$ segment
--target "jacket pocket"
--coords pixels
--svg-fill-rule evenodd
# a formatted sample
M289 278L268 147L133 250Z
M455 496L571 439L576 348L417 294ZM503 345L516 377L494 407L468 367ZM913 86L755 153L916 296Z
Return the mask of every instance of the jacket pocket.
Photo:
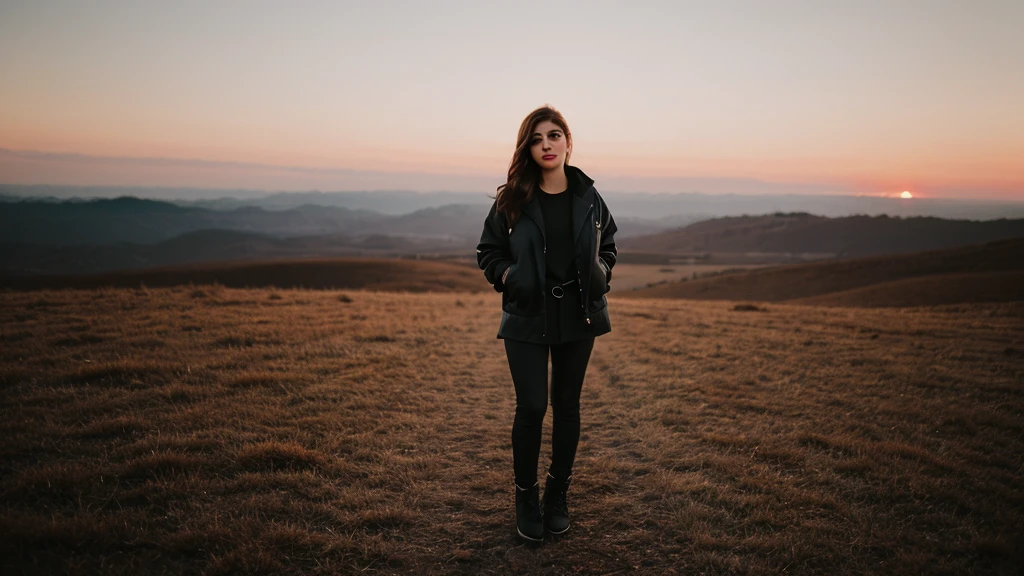
M518 282L518 274L520 270L518 263L514 263L509 267L507 276L505 282L506 290L508 294L508 302L514 311L522 311L527 303Z
M530 270L522 268L518 262L510 266L505 282L506 290L508 298L509 312L526 316L540 313L539 307L535 301L536 282L531 280Z
M598 260L599 268L601 272L600 276L602 279L603 285L602 294L605 294L610 291L609 274L609 270L604 260L599 257Z
M605 294L609 291L609 284L607 278L607 273L603 263L599 258L595 258L591 264L590 290L589 299L592 304L600 302Z
M506 276L504 281L505 289L508 295L509 301L514 301L518 299L516 292L515 279L515 274L518 268L518 263L513 263L508 267Z

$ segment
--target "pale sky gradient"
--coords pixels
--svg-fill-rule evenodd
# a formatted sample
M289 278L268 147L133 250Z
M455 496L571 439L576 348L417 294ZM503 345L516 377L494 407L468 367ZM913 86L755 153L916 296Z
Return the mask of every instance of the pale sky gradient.
M618 189L671 191L673 186L706 178L793 183L794 189L822 193L895 193L909 189L921 196L1024 199L1024 2L1019 0L753 1L508 2L460 1L269 2L213 0L200 2L0 0L0 150L0 183L121 184L310 189L310 179L287 174L316 174L319 189L425 188L488 189L503 181L520 121L532 108L549 102L565 114L576 141L571 162ZM155 170L142 158L176 159ZM418 187L415 174L388 176L391 172L432 174Z

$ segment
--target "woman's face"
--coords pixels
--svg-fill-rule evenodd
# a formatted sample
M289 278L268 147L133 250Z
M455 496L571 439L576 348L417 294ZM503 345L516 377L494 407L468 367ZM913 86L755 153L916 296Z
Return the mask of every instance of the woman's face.
M550 121L542 121L537 125L531 138L531 153L534 160L542 169L547 170L558 168L563 166L566 158L567 150L566 140L564 132L558 125Z

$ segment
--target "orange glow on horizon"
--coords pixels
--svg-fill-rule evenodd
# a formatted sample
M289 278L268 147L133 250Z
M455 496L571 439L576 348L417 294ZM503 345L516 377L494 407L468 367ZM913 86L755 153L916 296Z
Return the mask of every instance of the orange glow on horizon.
M872 190L894 190L897 197L910 180L915 188L939 190L949 188L994 190L1007 197L1019 197L1024 190L1024 178L1015 154L988 153L984 157L935 154L918 157L882 158L839 152L813 154L746 149L738 143L736 149L696 155L690 150L648 142L589 141L581 138L574 147L571 163L589 171L620 177L647 178L745 178L775 182L841 182L866 193ZM255 132L244 140L228 135L209 134L198 143L187 137L134 137L130 134L100 136L79 131L58 135L36 130L10 130L8 126L0 135L0 147L8 150L41 151L103 157L188 159L310 169L335 170L339 169L500 177L506 173L513 146L510 142L480 140L449 145L441 142L353 142L340 137L277 135L273 138L259 138Z
M468 146L425 145L387 148L377 145L354 146L350 143L311 142L298 145L287 141L252 147L211 145L194 148L183 142L142 145L130 150L123 141L85 145L68 141L51 146L18 146L25 143L0 136L0 148L8 151L81 155L82 159L54 159L68 166L57 171L56 164L6 173L6 184L68 184L77 182L99 185L129 182L144 185L226 186L259 183L256 173L281 174L273 188L330 187L331 171L350 170L388 174L421 174L456 179L485 178L487 182L504 179L511 147L507 143L475 142ZM864 160L824 156L759 156L735 154L728 156L694 156L683 153L654 153L632 144L628 153L613 154L611 144L593 146L580 142L570 161L598 179L636 180L632 185L641 190L653 187L672 188L671 179L744 179L777 184L812 184L835 187L835 193L910 199L957 197L1024 201L1024 177L1016 166L1005 166L1000 159L987 166L965 162L960 171L933 171L931 163L875 166ZM108 168L85 167L92 161L99 161ZM107 182L100 173L119 175ZM164 168L145 167L147 159ZM173 168L177 161L195 166ZM287 174L306 173L290 181ZM239 184L233 184L229 174L237 175ZM167 176L174 169L180 176ZM217 172L219 177L205 176Z

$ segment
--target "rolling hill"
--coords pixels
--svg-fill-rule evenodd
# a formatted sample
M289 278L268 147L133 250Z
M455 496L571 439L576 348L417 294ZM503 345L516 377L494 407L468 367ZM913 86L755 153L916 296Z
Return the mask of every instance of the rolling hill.
M125 196L112 199L54 201L30 200L0 202L0 274L18 275L99 273L114 270L183 264L214 260L254 260L287 258L386 257L459 253L472 254L488 206L457 204L423 208L404 215L392 215L345 207L302 204L278 211L247 205L221 210ZM1024 235L1024 220L968 221L918 217L858 216L831 218L803 213L775 213L767 215L718 218L692 223L684 216L667 216L657 220L620 216L617 240L623 263L670 262L674 256L686 256L717 264L765 264L912 252L950 247Z
M114 272L104 274L64 276L0 277L0 287L18 290L69 288L79 289L105 287L161 287L194 284L217 284L236 288L253 287L352 289L404 292L480 292L492 289L476 267L442 262L405 259L379 259L337 258L333 259L299 259L246 262L221 262Z
M870 257L766 268L682 282L670 283L622 293L625 298L674 298L716 300L744 300L854 306L913 306L969 302L1024 300L1024 237L948 249L881 257Z
M337 234L291 237L277 237L265 234L231 230L213 229L190 232L152 244L127 243L93 244L70 246L55 246L9 243L0 243L0 273L21 276L48 274L93 274L119 270L190 264L212 261L237 261L291 258L366 257L390 258L420 254L432 254L453 252L470 253L464 241L442 237L370 234L355 236Z
M955 220L927 217L852 216L839 218L830 218L799 212L709 219L675 230L649 235L625 238L618 242L619 250L686 254L703 253L746 253L813 254L819 258L852 257L919 252L1024 236L1024 219L983 221Z

